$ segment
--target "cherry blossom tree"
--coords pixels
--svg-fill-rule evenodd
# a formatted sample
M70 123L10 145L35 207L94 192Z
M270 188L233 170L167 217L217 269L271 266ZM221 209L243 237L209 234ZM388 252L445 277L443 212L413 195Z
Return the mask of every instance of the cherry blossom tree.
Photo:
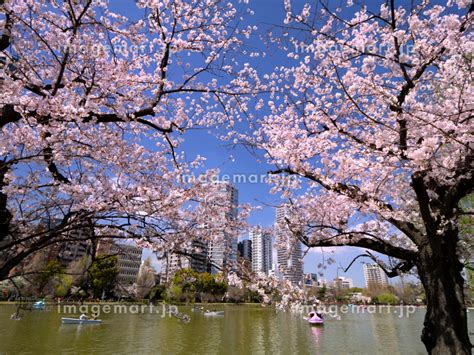
M141 264L139 272L137 278L137 282L136 282L138 293L138 299L142 299L149 294L151 290L155 285L155 270L151 264L150 258L148 258Z
M398 6L395 1L381 1L379 6L357 6L348 1L348 8L332 9L324 1L293 10L291 1L287 0L285 24L272 30L272 40L280 44L290 62L265 77L272 92L267 103L269 114L263 113L255 132L247 137L248 142L264 150L269 163L277 167L271 172L280 176L274 190L283 192L293 204L295 213L287 222L297 239L309 247L355 246L386 255L398 261L391 269L383 265L391 277L416 267L426 292L427 308L422 339L430 354L471 354L471 345L468 334L462 271L463 244L459 240L458 221L462 213L457 203L473 189L473 52L474 37L472 29L474 6L471 1L449 1L443 6L420 0ZM368 256L382 263L375 254L368 252ZM291 188L283 183L292 176Z
M202 235L220 226L209 226L209 216L219 211L206 200L206 190L199 181L186 179L202 161L201 157L187 158L179 147L186 131L195 127L208 126L229 118L239 120L241 110L255 90L246 83L247 68L241 67L232 59L253 29L238 27L242 13L236 5L218 0L135 1L128 16L112 11L108 2L99 0L63 1L0 0L0 279L4 278L33 253L60 243L79 241L70 235L73 230L94 226L95 234L83 238L139 238L143 245L156 249L175 248L196 234Z
M71 231L94 226L94 235L83 238L134 238L158 252L179 252L180 247L196 237L211 240L239 227L239 219L222 220L222 206L207 198L208 187L199 181L186 179L202 161L201 157L189 160L178 146L189 129L224 123L237 126L245 118L251 118L250 132L230 132L265 151L268 162L275 165L275 191L281 190L295 208L287 224L297 239L309 247L350 245L378 252L398 260L388 273L391 277L416 267L425 288L428 305L422 339L430 353L470 353L460 260L464 250L458 234L459 201L472 191L473 29L474 4L466 0L449 1L444 7L422 0L401 6L390 0L375 6L358 8L348 0L349 9L332 9L322 1L295 11L290 0L285 0L286 23L269 37L285 51L285 63L260 80L251 65L238 63L244 41L254 29L239 26L246 6L215 0L136 0L136 10L128 16L113 11L104 0L68 0L62 1L0 0L0 279L6 278L19 264L39 250L74 239ZM268 108L268 113L252 113L251 97L260 91L269 91L267 100L261 98L254 109ZM297 290L284 293L285 304ZM298 178L287 184L287 177Z

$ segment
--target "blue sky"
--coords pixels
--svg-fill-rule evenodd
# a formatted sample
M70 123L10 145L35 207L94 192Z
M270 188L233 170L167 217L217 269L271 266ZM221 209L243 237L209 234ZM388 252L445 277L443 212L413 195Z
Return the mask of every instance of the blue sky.
M187 132L184 136L185 140L180 148L186 152L186 156L190 160L199 154L207 158L205 168L219 168L222 175L243 174L248 175L253 174L262 175L272 168L264 162L260 162L242 146L230 146L216 138L217 131L202 129ZM269 194L270 186L264 183L253 183L247 182L235 184L239 191L239 202L262 206L262 210L253 212L248 221L250 225L260 225L266 227L272 226L275 220L275 206L282 202L278 195ZM282 24L284 16L283 1L277 0L255 0L250 2L249 6L254 12L254 16L244 20L244 24L258 25L259 29L258 34L251 37L248 46L258 48L262 48L261 41L258 36L271 28L272 24ZM364 282L361 259L356 262L346 274L340 269L347 267L354 257L360 254L361 250L357 248L342 247L324 251L325 258L332 256L336 259L336 263L328 266L327 270L323 270L325 279L331 280L337 275L352 278L355 286L363 286ZM242 56L241 62L250 62L261 72L268 72L275 66L289 61L278 52L268 52L265 61L257 61ZM323 262L323 252L320 247L309 252L305 258L304 268L306 272L318 272L317 264ZM118 1L112 2L112 9L125 14L132 18L137 14L132 2ZM293 8L299 8L305 1L292 1ZM150 252L145 252L144 257L150 256ZM339 0L336 5L343 4Z

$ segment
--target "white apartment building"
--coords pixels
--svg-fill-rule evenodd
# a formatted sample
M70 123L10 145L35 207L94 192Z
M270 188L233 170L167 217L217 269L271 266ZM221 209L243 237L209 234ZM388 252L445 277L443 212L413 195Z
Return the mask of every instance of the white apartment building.
M251 241L252 249L252 270L255 272L262 272L268 274L272 267L272 237L269 232L264 230L260 227L255 227L250 230L249 235L249 240Z

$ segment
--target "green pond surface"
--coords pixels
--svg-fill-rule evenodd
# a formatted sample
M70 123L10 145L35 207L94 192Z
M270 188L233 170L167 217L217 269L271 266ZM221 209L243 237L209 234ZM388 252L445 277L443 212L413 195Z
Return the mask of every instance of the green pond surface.
M264 308L258 305L221 305L212 308L226 311L223 317L207 317L200 313L192 312L190 307L178 307L179 311L192 317L188 324L167 315L163 317L163 307L148 308L138 315L136 306L120 314L101 312L100 317L104 322L99 325L71 325L61 324L61 317L78 317L79 313L69 314L63 307L51 306L45 311L24 311L20 321L9 320L16 308L12 305L0 305L0 354L224 354L425 354L424 347L420 340L424 311L420 308L407 316L406 312L400 318L400 311L395 308L376 313L360 312L339 312L341 319L327 317L324 327L312 327L299 315L287 312L277 312L272 308ZM474 329L474 318L469 316L470 329Z

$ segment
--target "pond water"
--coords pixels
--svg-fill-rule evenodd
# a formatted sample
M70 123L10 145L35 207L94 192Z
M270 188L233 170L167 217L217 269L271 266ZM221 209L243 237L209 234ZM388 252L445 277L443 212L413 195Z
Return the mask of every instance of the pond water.
M276 311L272 308L264 308L258 305L219 305L212 308L226 311L224 316L210 317L191 311L191 307L178 307L179 311L192 317L189 323L184 323L168 315L163 316L163 307L147 308L137 315L137 308L129 308L120 314L110 311L106 314L101 310L100 318L104 322L100 325L71 325L61 324L61 317L79 317L79 309L73 314L58 306L51 306L45 311L24 311L20 321L9 320L16 308L12 305L0 305L0 354L32 353L37 354L111 353L152 354L383 354L425 354L424 347L420 340L424 310L419 309L410 314L395 313L396 310L372 313L357 311L340 314L341 318L327 317L324 327L312 327L299 315ZM470 330L474 325L474 317L469 316Z

